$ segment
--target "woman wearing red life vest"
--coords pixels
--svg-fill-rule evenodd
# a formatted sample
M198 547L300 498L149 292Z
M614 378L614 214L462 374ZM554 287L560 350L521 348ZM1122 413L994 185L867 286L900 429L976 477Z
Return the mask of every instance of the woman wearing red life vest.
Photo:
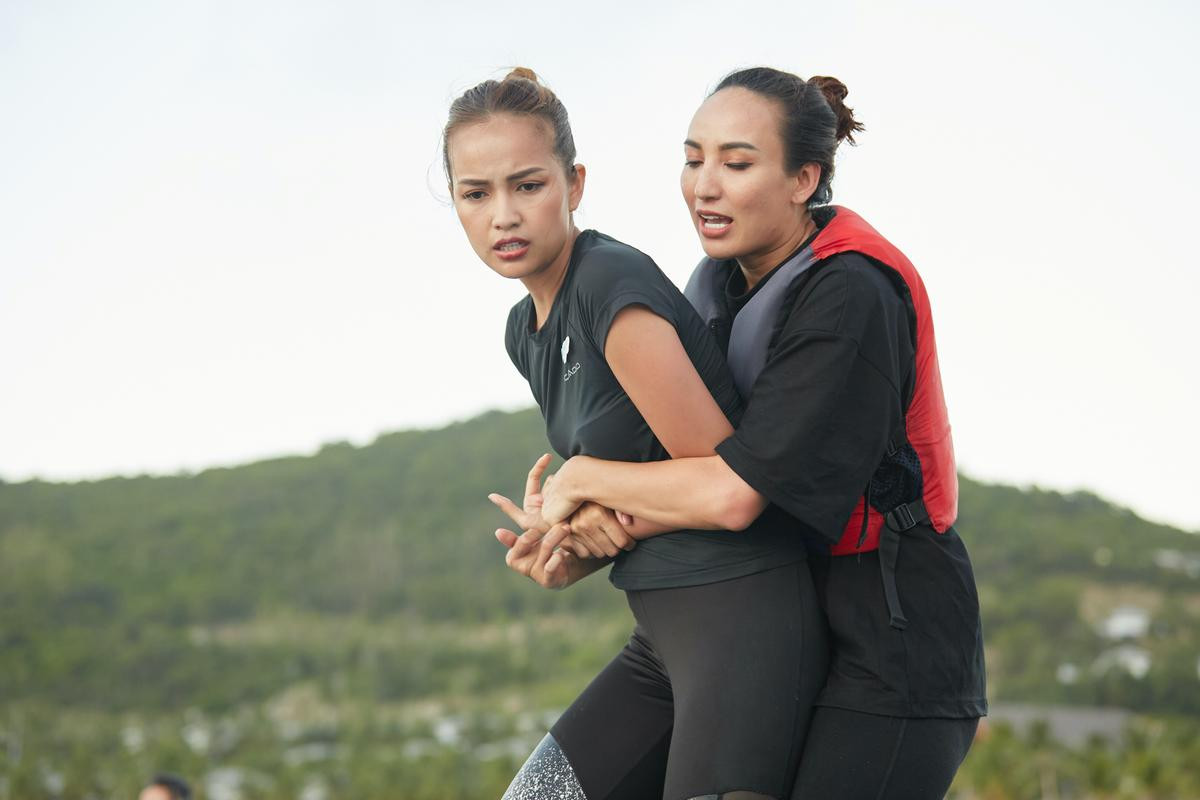
M832 650L829 678L818 699L793 797L880 798L943 798L986 709L982 639L974 580L967 552L955 529L957 482L928 299L920 278L908 259L855 213L828 205L836 146L862 128L842 101L847 89L834 78L801 78L774 69L754 68L729 74L695 113L684 145L683 196L708 258L698 266L686 293L721 343L748 407L736 431L709 457L634 464L579 457L569 459L543 493L542 517L551 524L567 518L586 500L636 517L642 537L673 528L742 529L772 504L791 514L810 549L820 600L829 622ZM571 528L583 532L588 522L577 513Z

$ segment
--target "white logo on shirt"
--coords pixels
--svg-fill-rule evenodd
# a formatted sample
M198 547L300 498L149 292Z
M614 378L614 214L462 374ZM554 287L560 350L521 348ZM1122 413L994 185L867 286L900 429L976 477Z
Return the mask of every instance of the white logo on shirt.
M580 362L576 362L564 370L563 381L567 382L578 372L581 367ZM567 362L570 348L570 336L564 338L561 348L561 355L564 366Z

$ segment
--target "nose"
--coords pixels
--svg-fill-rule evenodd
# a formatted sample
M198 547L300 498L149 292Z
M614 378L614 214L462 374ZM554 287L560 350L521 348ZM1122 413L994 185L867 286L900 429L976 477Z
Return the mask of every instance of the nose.
M701 164L695 170L693 192L696 199L707 201L720 197L720 184L716 170L706 164Z
M494 199L493 208L492 226L497 230L509 230L517 226L521 220L519 212L513 198L506 193L502 192Z

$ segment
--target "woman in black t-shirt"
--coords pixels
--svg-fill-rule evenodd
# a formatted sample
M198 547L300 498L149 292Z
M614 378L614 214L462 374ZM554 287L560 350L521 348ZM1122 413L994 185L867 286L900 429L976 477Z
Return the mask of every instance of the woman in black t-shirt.
M955 480L948 431L932 447L913 436L913 409L941 393L923 289L905 258L874 233L869 246L836 241L852 214L827 206L836 143L862 129L842 102L847 90L833 78L802 79L776 70L758 68L731 73L695 113L685 144L683 195L708 257L689 286L689 298L704 305L736 376L749 369L746 410L734 434L717 446L717 455L650 464L616 464L585 457L569 459L543 494L543 519L553 523L587 500L666 526L741 529L772 503L796 517L796 535L824 554L811 560L830 627L833 661L814 716L793 797L882 798L943 798L986 709L982 640L973 574L964 545L952 527L954 502L929 495ZM774 316L753 317L768 295L778 304ZM756 337L736 330L740 315L749 315ZM879 550L861 547L870 532L879 537ZM925 510L926 503L939 507L941 528ZM583 532L588 522L579 515L571 527ZM855 509L866 495L872 511ZM884 511L888 524L870 528ZM862 524L848 524L854 510Z
M736 791L743 798L785 798L795 774L815 694L823 682L828 657L824 631L804 547L781 510L765 512L742 531L659 529L635 547L612 512L594 508L615 537L580 538L565 524L542 526L534 500L549 457L541 458L530 473L524 510L496 495L492 499L530 529L521 534L498 530L510 567L549 587L562 588L613 561L610 581L626 591L637 625L627 645L564 713L513 781L505 798L665 798L680 800ZM521 281L530 294L512 308L506 330L506 349L540 405L551 443L564 459L579 454L633 462L711 455L741 417L742 405L717 343L687 300L645 255L601 233L576 230L572 218L585 182L562 104L526 70L516 70L502 81L484 81L454 102L445 131L445 165L458 216L477 255L498 274Z

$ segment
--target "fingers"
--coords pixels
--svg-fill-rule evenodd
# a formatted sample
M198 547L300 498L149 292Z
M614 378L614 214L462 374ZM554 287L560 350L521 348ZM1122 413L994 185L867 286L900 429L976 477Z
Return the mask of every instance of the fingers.
M626 528L631 527L635 522L634 517L624 512L618 511L615 512L619 523Z
M619 524L614 524L604 529L612 546L621 551L629 551L635 548L637 543Z
M554 588L556 584L548 573L553 572L547 567L552 558L557 558L556 570L563 560L561 556L556 554L557 547L570 532L569 526L561 524L553 527L540 541L536 558L532 566L531 575L538 583L549 588Z
M576 557L585 559L593 557L591 552L585 542L576 535L572 534L564 539L560 545L560 549L568 551L575 555Z
M563 588L571 583L570 570L570 563L572 556L560 549L556 551L549 559L538 583L546 588L554 590Z
M494 504L519 526L523 528L526 527L526 515L523 509L516 506L514 502L505 496L495 493L488 495L488 499Z
M524 531L518 538L518 546L527 551L531 551L547 534L547 532L535 528Z
M570 565L575 557L565 547L561 546L552 552L546 562L544 569L544 580L543 585L548 588L555 589L563 588L571 583L570 570ZM564 544L569 540L569 536L563 540Z
M594 530L581 531L575 533L576 537L585 545L589 553L590 557L599 558L608 555L604 543L608 540L601 532Z
M598 542L608 557L615 557L624 549L623 544L626 537L623 531L620 527L614 524L605 524L601 529L602 536Z
M631 550L637 543L617 522L614 512L593 502L587 502L570 519L574 535L584 537L590 544L593 549L598 549L606 556L611 557L616 555L622 550Z
M560 523L544 533L537 529L530 529L519 535L509 529L497 528L494 536L508 549L505 555L506 565L511 569L530 578L546 588L557 589L568 585L570 581L570 560L574 557L568 548L572 545L570 524ZM585 549L586 557L590 557L590 552Z
M530 470L527 476L527 481L525 491L526 497L540 493L542 476L552 459L552 455L548 452L539 457Z
M496 538L508 548L505 558L506 566L548 588L560 588L569 582L568 555L557 551L571 533L569 525L561 524L553 527L547 534L533 528L519 535L510 530L501 528L495 531ZM553 565L548 567L551 559L555 559Z
M589 502L577 509L570 518L572 529L573 537L587 548L589 557L602 557L608 555L615 555L615 552L608 553L604 543L607 537L603 534L604 508Z
M527 531L519 536L512 532L505 529L497 529L496 536L504 543L506 539L513 542L506 554L506 563L509 567L522 574L530 577L534 564L535 551L542 536L541 532L536 530Z
M527 557L522 557L515 547L508 550L505 556L505 563L511 569L523 575L530 576L531 560Z
M543 551L549 553L553 552L564 540L571 532L570 526L564 523L554 526L546 535L541 538L539 547Z
M637 540L628 532L626 524L620 519L623 516L630 520L630 524L632 524L632 518L620 512L614 512L614 522L605 528L612 542L623 551L628 551L634 549L637 544Z
M612 525L606 522L602 524L594 539L596 545L606 557L614 557L622 550L614 543L611 531Z

